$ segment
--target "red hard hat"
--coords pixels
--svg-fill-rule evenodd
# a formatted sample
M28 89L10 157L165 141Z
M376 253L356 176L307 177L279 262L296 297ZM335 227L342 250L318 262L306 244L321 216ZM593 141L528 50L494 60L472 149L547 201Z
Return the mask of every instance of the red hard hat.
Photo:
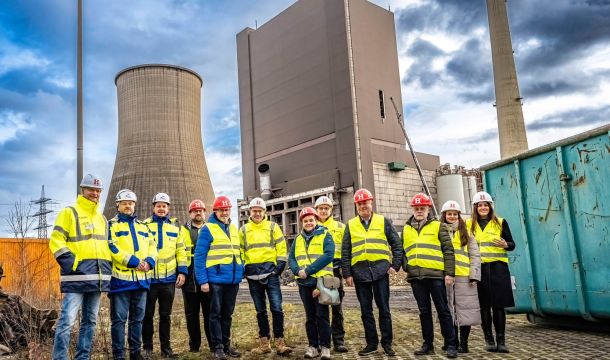
M365 189L360 189L355 192L354 197L354 203L358 203L363 202L369 200L374 200L373 196L369 190Z
M200 200L196 199L191 202L188 209L189 213L194 210L206 210L204 203Z
M315 209L311 207L306 207L302 209L300 213L299 218L301 220L305 217L311 215L315 216L316 219L319 219L318 215Z
M232 206L230 199L226 196L220 196L215 199L215 200L213 204L213 210L224 209L231 208Z
M412 197L410 204L412 207L419 206L431 206L432 204L430 197L423 193L419 193L415 195Z

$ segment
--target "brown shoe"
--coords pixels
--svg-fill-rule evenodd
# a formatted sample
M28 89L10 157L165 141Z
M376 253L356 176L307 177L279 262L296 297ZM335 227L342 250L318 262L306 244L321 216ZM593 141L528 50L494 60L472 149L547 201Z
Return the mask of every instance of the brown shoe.
M288 347L285 342L283 338L277 338L276 337L275 342L276 351L278 355L287 355L291 353L292 352L292 348Z
M268 337L261 337L259 340L259 346L252 349L251 352L258 355L269 353L272 351L271 348L270 341Z

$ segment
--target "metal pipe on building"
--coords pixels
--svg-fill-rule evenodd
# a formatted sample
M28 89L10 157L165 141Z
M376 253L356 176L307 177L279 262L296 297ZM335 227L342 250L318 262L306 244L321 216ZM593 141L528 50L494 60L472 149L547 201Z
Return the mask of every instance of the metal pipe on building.
M258 170L259 179L261 196L264 200L269 200L272 196L271 183L271 179L269 170L270 168L268 164L264 163L259 165L257 170Z
M77 169L76 178L77 176L76 186L77 194L80 194L80 182L83 176L83 79L82 70L83 66L82 59L82 41L83 43L82 34L82 0L78 0L78 13L77 46Z

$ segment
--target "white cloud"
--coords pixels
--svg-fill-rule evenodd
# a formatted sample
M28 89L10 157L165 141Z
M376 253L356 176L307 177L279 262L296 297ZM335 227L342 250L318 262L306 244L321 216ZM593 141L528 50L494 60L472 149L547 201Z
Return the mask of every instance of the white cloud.
M43 70L52 63L46 57L38 55L35 50L20 47L2 40L0 46L2 50L0 57L0 76L1 76L11 71L28 68L40 68Z
M11 110L5 110L0 113L0 144L2 144L9 140L16 138L19 133L31 129L32 125L28 118L27 114L23 112L15 112Z

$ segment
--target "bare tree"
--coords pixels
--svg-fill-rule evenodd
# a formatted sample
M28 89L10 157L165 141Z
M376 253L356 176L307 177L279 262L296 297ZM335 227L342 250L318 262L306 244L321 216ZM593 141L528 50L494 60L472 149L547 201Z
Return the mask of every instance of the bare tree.
M15 202L12 209L10 209L7 218L5 219L8 226L8 230L13 234L14 238L19 239L24 239L28 238L28 233L32 230L34 223L35 219L31 216L31 212L32 208L30 203L24 203L20 200Z

